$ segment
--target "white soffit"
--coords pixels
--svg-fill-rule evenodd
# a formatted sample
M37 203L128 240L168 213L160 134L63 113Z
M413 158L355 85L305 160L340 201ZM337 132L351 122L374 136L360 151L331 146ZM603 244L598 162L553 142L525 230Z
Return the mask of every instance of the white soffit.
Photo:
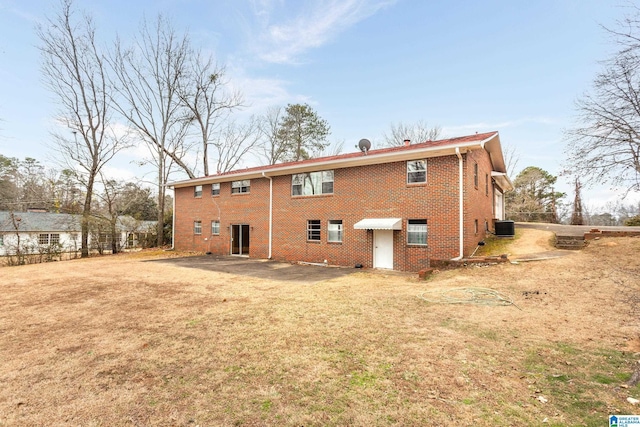
M384 230L402 230L402 218L366 218L354 224L354 229L361 229Z

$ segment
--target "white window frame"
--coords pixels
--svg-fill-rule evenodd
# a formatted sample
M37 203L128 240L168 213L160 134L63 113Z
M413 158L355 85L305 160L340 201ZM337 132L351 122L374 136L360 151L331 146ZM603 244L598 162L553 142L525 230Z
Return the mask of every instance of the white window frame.
M327 241L334 243L342 243L343 239L343 220L329 220L327 228Z
M422 159L420 160L411 160L406 162L406 180L407 184L418 184L427 182L427 159Z
M307 241L321 241L321 220L307 220Z
M203 186L201 185L198 185L194 186L194 197L202 197Z
M0 234L0 247L4 246L4 234Z
M201 235L202 233L202 221L198 220L197 220L195 221L194 222L194 235Z
M407 222L407 244L412 245L423 246L427 246L428 238L428 223L426 219L408 219Z
M211 187L211 195L214 196L219 196L220 194L220 183L213 183Z
M219 235L220 233L220 221L218 220L212 220L211 223L211 234L214 235Z
M292 175L291 196L309 196L325 194L333 194L334 190L334 183L335 177L334 170L327 170L325 171L310 172Z
M234 194L241 194L250 193L250 180L240 180L236 181L232 181L231 189L231 193Z

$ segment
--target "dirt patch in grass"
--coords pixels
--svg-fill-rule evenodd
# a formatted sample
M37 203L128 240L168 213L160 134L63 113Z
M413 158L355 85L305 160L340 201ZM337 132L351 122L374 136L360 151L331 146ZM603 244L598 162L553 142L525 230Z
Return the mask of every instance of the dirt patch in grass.
M136 254L0 269L0 425L166 426L271 425L300 426L519 425L561 425L605 425L608 414L638 412L625 398L640 397L639 387L623 388L640 356L636 353L640 335L639 238L593 241L588 248L557 259L516 265L474 266L435 274L426 282L411 276L367 271L310 285L142 262L148 257ZM516 306L432 304L417 297L428 289L486 286L512 298ZM525 238L536 242L534 253L545 240L536 230L528 230L507 249L516 254Z

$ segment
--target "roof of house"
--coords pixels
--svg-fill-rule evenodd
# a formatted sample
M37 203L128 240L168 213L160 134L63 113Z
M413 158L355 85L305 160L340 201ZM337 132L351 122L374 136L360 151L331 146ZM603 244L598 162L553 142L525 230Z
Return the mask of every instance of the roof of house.
M486 149L490 155L494 170L500 173L506 173L506 169L498 132L483 133L434 141L429 141L407 145L370 150L366 152L358 152L322 157L299 161L247 168L203 177L170 183L169 187L177 188L233 180L249 179L270 176L275 176L329 169L333 169L384 163L448 155L463 154L474 149Z
M81 228L81 216L77 215L42 212L16 212L0 211L0 231L5 232L79 232Z
M18 231L27 233L32 232L56 232L79 233L81 230L81 215L59 213L39 212L18 212L0 211L0 232L14 232ZM118 218L117 228L122 231L131 231L136 232L143 231L149 228L155 227L157 221L138 221L129 216L122 216Z

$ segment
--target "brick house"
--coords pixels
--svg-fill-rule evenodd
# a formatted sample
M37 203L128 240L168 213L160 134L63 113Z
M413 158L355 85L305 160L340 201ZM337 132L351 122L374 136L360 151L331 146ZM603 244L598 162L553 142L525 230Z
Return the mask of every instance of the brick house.
M512 189L506 170L498 132L492 132L456 138L400 146L246 169L172 183L170 187L174 189L174 248L178 250L204 251L219 255L235 255L278 260L324 263L332 265L373 267L407 271L417 271L428 266L432 259L458 259L470 254L489 231L494 230L494 221L504 219L504 192Z

